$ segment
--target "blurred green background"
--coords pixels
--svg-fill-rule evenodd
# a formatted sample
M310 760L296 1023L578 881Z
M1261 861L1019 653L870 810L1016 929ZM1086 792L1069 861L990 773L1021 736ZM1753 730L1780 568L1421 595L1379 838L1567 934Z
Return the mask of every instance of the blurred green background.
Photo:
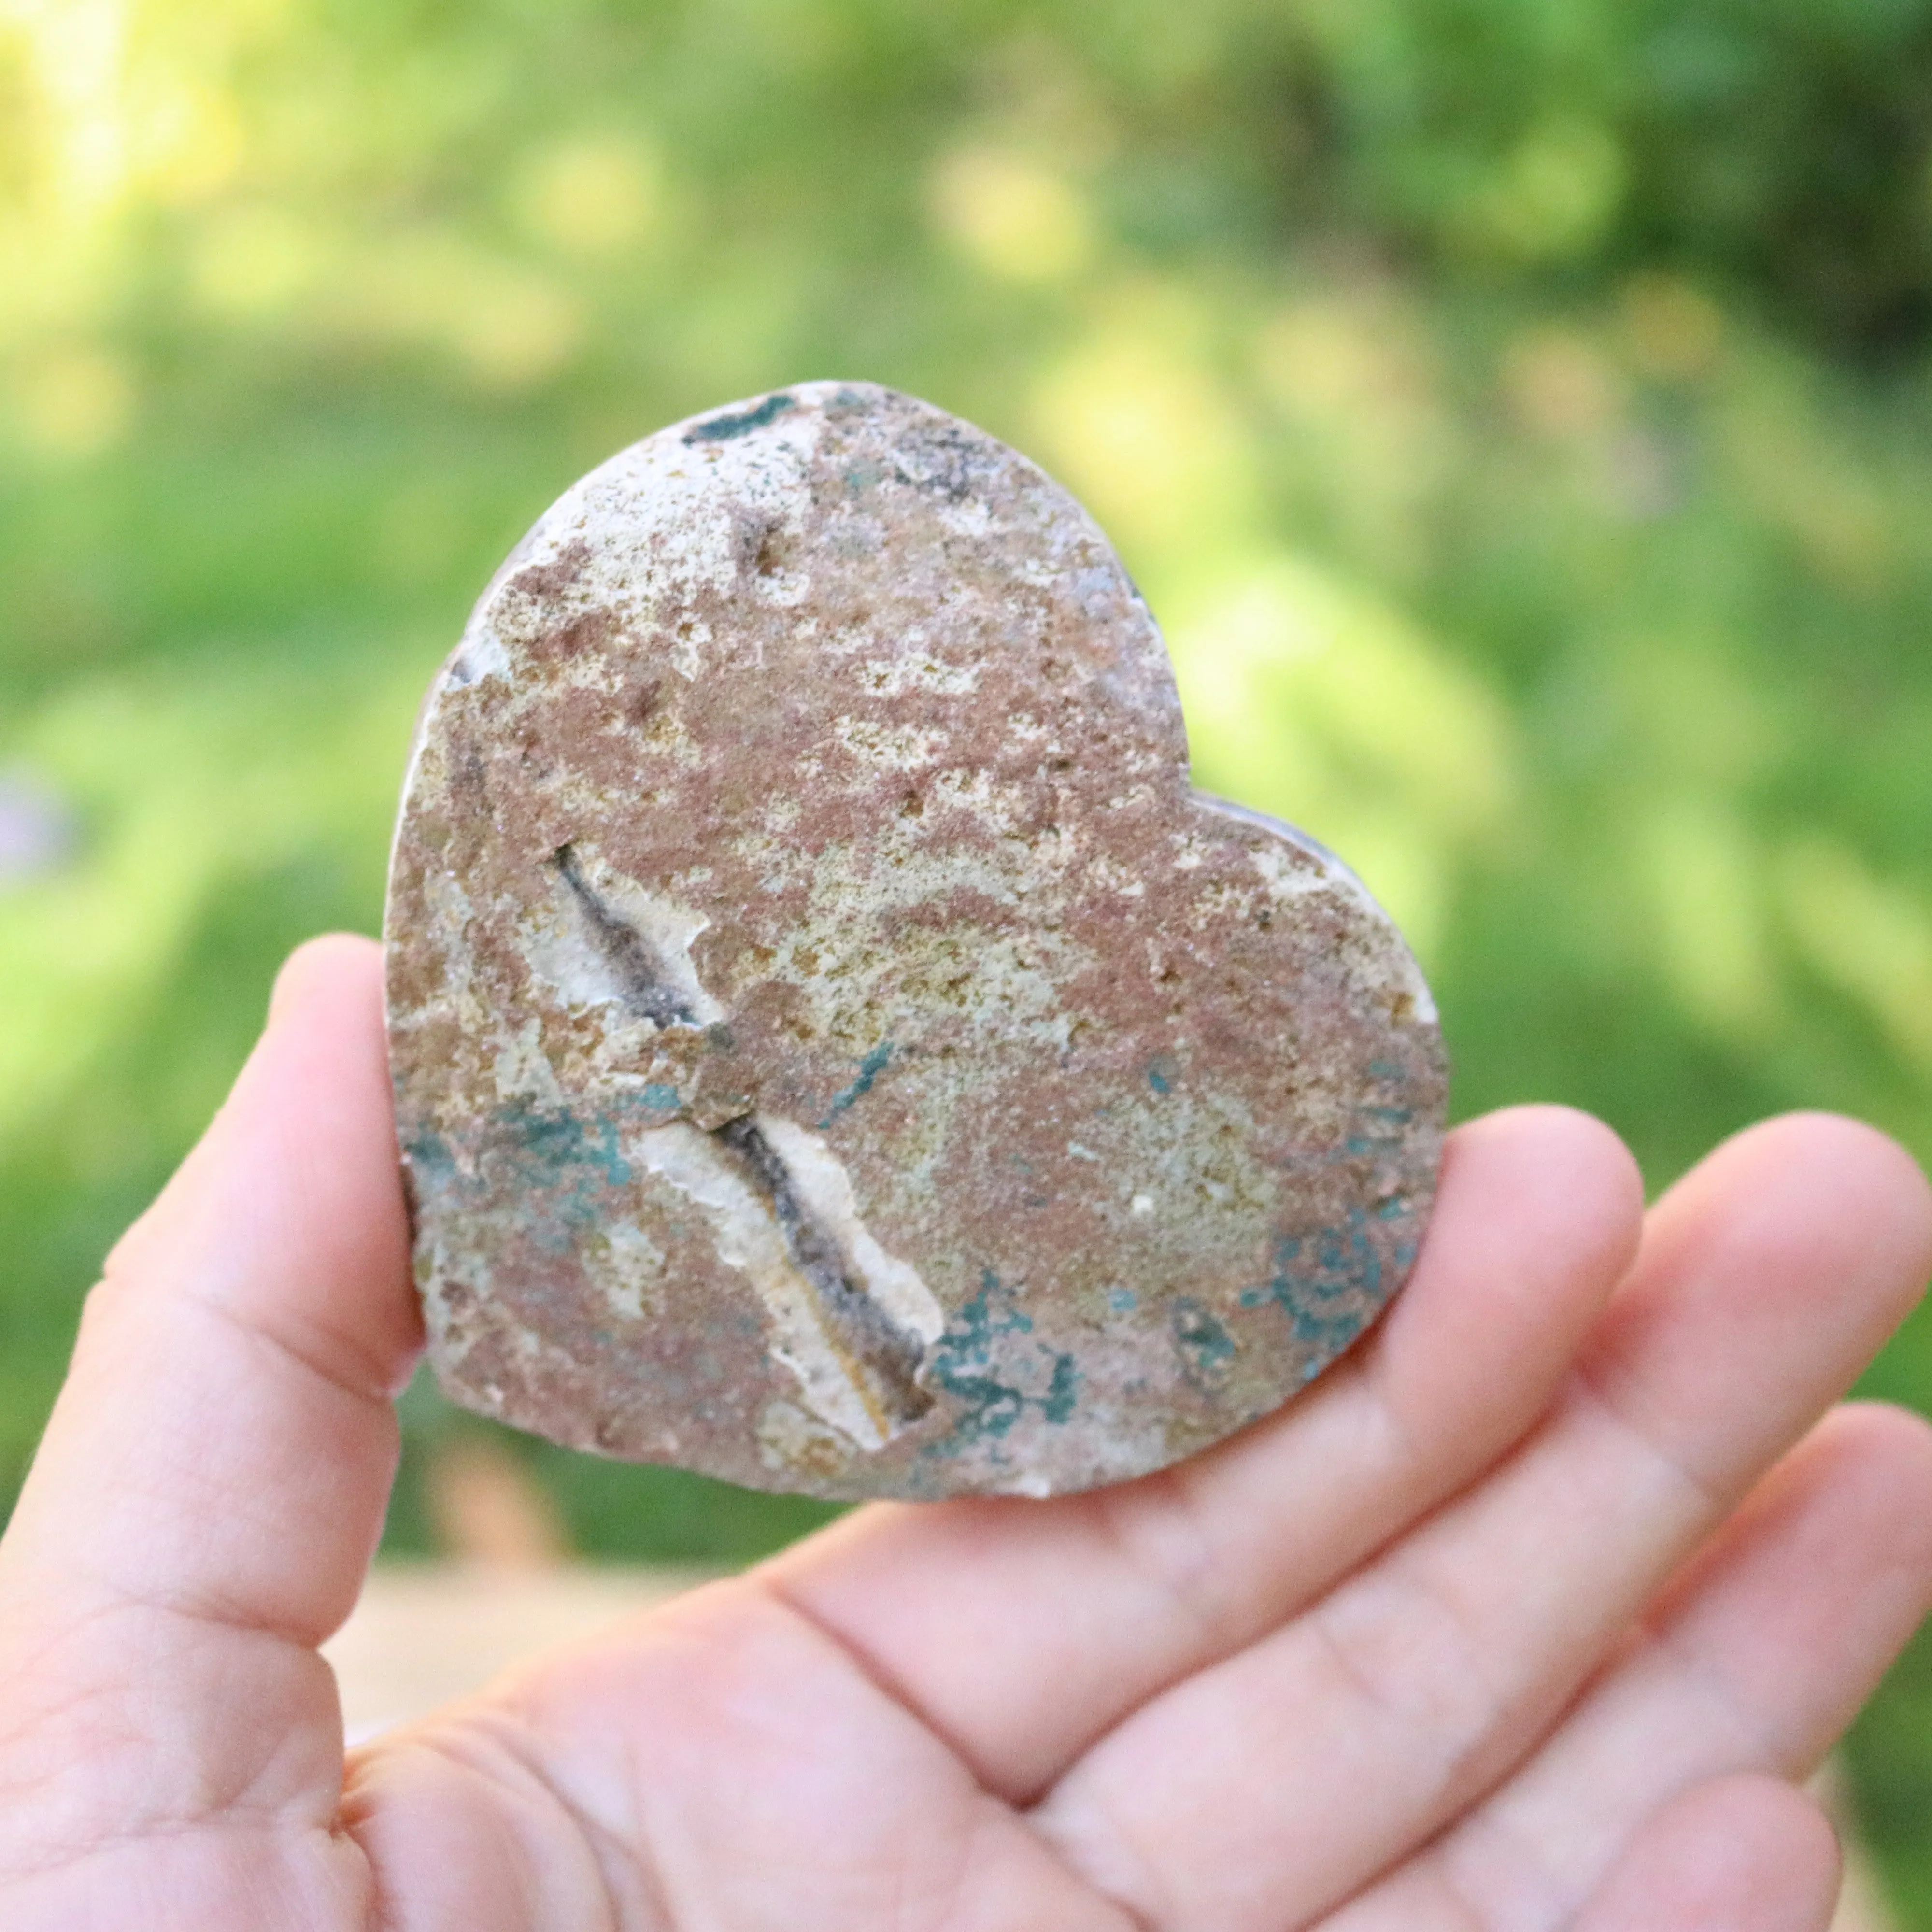
M928 395L1036 455L1090 502L1169 630L1204 784L1298 820L1353 859L1411 933L1441 993L1463 1114L1528 1096L1574 1101L1614 1123L1660 1187L1721 1134L1773 1108L1846 1108L1932 1149L1932 3L1911 0L0 0L0 1486L18 1482L100 1258L205 1120L250 1040L278 958L315 928L377 925L388 827L416 698L502 554L557 492L615 448L682 414L802 377L866 376ZM728 1558L764 1549L823 1513L513 1443L586 1553ZM1907 1924L1932 1929L1932 1647L1921 1645L1864 1721L1850 1756L1860 1805ZM391 1547L432 1546L424 1472L472 1425L415 1388ZM1895 1342L1870 1386L1932 1407L1932 1325Z

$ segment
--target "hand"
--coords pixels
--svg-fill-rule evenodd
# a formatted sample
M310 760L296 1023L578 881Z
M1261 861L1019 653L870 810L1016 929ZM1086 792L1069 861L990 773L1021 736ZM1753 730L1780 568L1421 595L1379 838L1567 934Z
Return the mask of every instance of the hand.
M71 1372L0 1555L0 1924L16 1932L1822 1932L1837 1881L1830 1830L1792 1785L1826 1750L1932 1596L1932 1430L1898 1411L1832 1405L1912 1302L1932 1261L1932 1196L1910 1160L1874 1131L1826 1117L1774 1120L1725 1145L1645 1219L1632 1162L1606 1129L1562 1109L1516 1109L1452 1136L1436 1215L1412 1284L1378 1332L1288 1409L1174 1471L1087 1498L866 1508L775 1561L549 1658L344 1760L335 1686L316 1648L348 1613L377 1535L398 1446L391 1402L420 1347L388 1111L375 949L338 938L304 948L283 975L266 1036L202 1146L116 1252L88 1305Z

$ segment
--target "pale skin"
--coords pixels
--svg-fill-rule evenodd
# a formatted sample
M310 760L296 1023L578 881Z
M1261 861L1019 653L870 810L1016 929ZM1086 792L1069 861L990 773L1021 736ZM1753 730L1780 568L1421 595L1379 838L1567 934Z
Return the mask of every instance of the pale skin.
M1932 1270L1932 1193L1908 1156L1874 1130L1824 1115L1774 1120L1724 1145L1646 1215L1633 1162L1606 1128L1565 1109L1516 1108L1457 1130L1416 1275L1387 1321L1304 1397L1219 1448L1165 1474L1082 1498L868 1507L770 1563L524 1667L474 1699L345 1756L334 1683L316 1648L348 1613L377 1536L398 1450L392 1402L421 1348L387 1098L375 947L344 938L303 948L283 974L266 1036L201 1147L114 1254L87 1307L70 1375L0 1555L0 1924L19 1932L1824 1932L1838 1876L1832 1830L1799 1789L1932 1600L1932 1429L1900 1411L1839 1402Z

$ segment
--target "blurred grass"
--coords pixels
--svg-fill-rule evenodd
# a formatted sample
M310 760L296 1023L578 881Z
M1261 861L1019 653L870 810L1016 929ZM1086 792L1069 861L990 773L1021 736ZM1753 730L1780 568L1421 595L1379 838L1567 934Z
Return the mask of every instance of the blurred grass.
M390 812L416 697L506 548L564 484L617 446L682 413L804 376L862 375L930 395L1034 454L1089 499L1168 626L1204 784L1297 819L1354 860L1414 936L1442 996L1464 1115L1514 1099L1560 1097L1604 1114L1661 1186L1723 1133L1780 1107L1846 1108L1932 1155L1932 8L1917 0L1197 0L1191 5L688 0L643 10L580 1L0 0L0 814L38 799L58 833L0 854L0 1480L24 1468L98 1258L193 1137L245 1051L280 955L319 926L376 927ZM729 1559L796 1533L823 1512L519 1443L586 1552ZM1906 1922L1932 1929L1932 1648L1899 1670L1853 1741L1857 1787ZM391 1546L427 1546L426 1460L461 1418L415 1389ZM1918 1321L1886 1352L1871 1388L1932 1408L1932 1327Z

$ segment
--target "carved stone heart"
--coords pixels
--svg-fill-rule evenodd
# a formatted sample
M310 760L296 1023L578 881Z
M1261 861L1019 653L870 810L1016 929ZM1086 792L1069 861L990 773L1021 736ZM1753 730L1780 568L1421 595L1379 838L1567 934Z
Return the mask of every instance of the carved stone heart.
M1432 1003L1400 936L1346 867L1295 830L1190 790L1184 729L1166 651L1150 614L1093 521L1033 464L932 406L870 386L818 383L666 429L614 458L563 496L498 574L425 701L393 858L387 919L390 1046L432 1360L456 1400L574 1446L827 1497L1072 1491L1165 1466L1276 1406L1356 1338L1408 1272L1432 1198L1445 1094Z

